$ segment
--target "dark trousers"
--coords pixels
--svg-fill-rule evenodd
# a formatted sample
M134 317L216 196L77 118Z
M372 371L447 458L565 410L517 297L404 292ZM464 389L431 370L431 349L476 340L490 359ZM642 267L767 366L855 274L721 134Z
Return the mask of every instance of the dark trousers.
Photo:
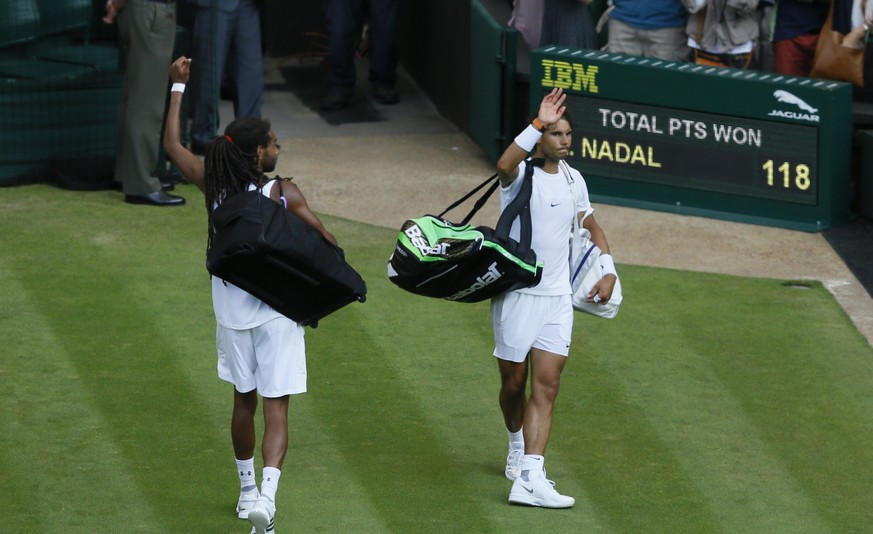
M774 73L802 76L808 76L812 68L813 60L818 40L818 34L810 34L772 42Z
M143 0L129 0L118 16L118 31L125 58L125 70L120 115L119 145L115 166L115 179L122 183L124 193L130 195L145 195L161 190L161 181L153 175L157 163L164 109L168 85L168 66L172 60L173 47L176 23L175 18L175 4L160 3Z
M356 78L354 59L355 48L361 34L362 25L365 18L368 24L369 48L369 82L374 86L391 86L395 85L397 60L395 47L398 12L398 0L328 0L327 5L328 30L330 42L330 69L328 77L328 84L331 91L349 95L354 93Z
M214 136L218 127L220 89L226 73L232 83L234 117L260 117L264 90L264 74L261 48L260 15L255 0L241 0L237 9L228 12L219 8L197 7L192 35L192 111L193 117L191 135L193 141L202 145L208 143Z

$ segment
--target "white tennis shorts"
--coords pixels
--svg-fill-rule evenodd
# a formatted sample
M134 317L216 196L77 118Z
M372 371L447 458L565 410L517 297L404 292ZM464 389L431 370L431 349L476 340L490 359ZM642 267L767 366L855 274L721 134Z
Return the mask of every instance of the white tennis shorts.
M284 317L280 317L254 328L242 330L236 330L217 325L216 342L218 359L217 366L219 378L233 384L239 392L246 393L256 389L262 397L275 398L287 395L304 393L307 388L307 377L304 335L304 328L295 322Z
M573 323L573 310L570 295L552 296L535 295L513 291L494 298L491 303L491 316L495 342L494 357L518 363L524 361L532 347L565 357L569 354Z

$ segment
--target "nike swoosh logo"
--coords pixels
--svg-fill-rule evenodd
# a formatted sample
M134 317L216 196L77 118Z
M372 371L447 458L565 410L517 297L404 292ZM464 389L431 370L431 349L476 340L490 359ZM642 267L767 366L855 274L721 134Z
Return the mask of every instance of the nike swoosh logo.
M518 484L529 493L532 494L534 491L532 487L530 488L527 487L522 484Z
M558 202L560 203L550 203L550 206L553 207L560 205L562 203Z

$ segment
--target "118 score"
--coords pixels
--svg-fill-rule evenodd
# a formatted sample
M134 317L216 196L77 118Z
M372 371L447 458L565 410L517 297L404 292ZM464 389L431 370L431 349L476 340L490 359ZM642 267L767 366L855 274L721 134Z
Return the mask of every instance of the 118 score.
M761 166L766 174L767 187L778 187L780 186L784 189L792 189L792 186L798 190L802 191L806 191L812 186L812 179L810 175L810 169L808 165L801 163L793 166L788 162L783 162L777 165L772 159L767 161Z

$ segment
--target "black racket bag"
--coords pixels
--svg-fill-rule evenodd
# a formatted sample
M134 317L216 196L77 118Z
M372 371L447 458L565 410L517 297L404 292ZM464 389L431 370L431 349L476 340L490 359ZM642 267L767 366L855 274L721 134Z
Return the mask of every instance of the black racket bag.
M285 316L305 326L316 327L320 319L354 301L365 302L367 290L364 280L346 261L342 249L330 242L316 229L288 211L281 205L256 190L233 195L220 204L213 213L214 237L207 255L207 270L214 276L236 285L269 305Z
M473 227L467 223L487 200L499 184L496 174L451 205L438 216L429 215L405 221L400 230L395 248L389 259L387 270L389 279L400 288L418 295L470 303L489 299L504 292L537 285L542 277L542 264L537 261L535 252L530 248L531 230L529 203L531 194L533 165L529 164L522 187L517 196L502 213L495 229L484 226ZM459 225L441 218L444 214L463 202L493 180L491 186ZM521 226L520 241L515 241L508 236L515 217L520 217Z

